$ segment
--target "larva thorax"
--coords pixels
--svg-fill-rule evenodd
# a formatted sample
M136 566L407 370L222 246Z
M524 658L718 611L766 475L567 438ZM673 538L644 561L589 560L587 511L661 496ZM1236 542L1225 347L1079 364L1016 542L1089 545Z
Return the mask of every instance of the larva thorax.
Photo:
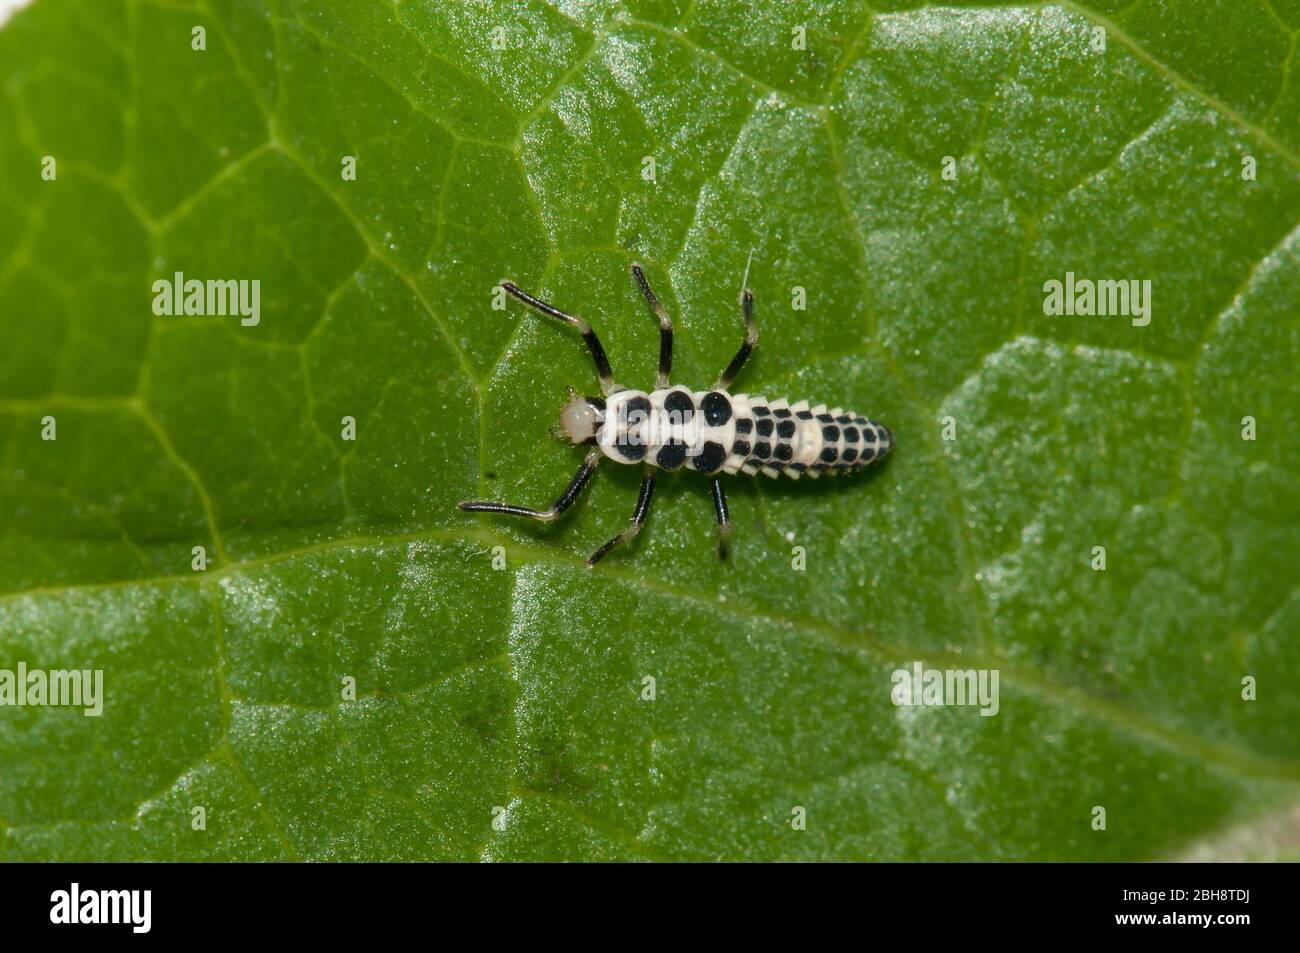
M802 401L792 405L786 400L730 393L724 390L696 391L676 386L648 392L629 390L618 391L606 397L601 420L595 432L595 442L606 457L618 463L646 463L663 470L691 469L705 474L736 473L817 477L826 472L840 473L861 468L885 455L892 447L892 436L887 428L860 415Z

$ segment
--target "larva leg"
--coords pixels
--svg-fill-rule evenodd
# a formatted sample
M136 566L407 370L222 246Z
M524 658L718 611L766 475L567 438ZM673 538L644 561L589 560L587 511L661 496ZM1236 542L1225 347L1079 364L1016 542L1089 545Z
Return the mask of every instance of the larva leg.
M728 389L745 364L757 344L758 332L753 316L753 294L747 287L742 293L741 301L745 331L744 341L735 356L719 378L715 388L721 390Z
M724 560L728 557L730 544L731 528L725 490L720 478L715 477L711 482L711 488L718 530L718 552L719 558Z
M648 514L655 484L655 470L647 465L645 470L632 520L628 528L604 544L591 554L587 562L588 568L592 567L614 547L634 537L640 530L644 524Z
M486 501L476 502L462 502L458 504L461 511L474 512L490 512L525 517L548 523L555 519L573 504L593 473L600 459L600 450L594 449L589 452L584 461L565 489L550 508L541 510L497 502Z
M639 264L634 262L630 268L646 300L659 321L660 333L660 348L656 382L657 388L665 388L669 387L673 345L673 329L670 317L649 286L646 278Z
M617 389L613 381L609 362L602 345L591 326L583 319L563 312L549 304L524 292L511 282L503 280L499 285L508 293L541 312L565 321L578 329L591 353L603 391L607 394Z

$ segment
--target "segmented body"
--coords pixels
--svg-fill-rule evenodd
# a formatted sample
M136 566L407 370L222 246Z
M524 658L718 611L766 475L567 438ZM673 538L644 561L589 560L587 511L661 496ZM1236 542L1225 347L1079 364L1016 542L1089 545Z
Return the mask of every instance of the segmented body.
M893 437L886 427L854 413L819 405L810 407L807 401L790 402L717 390L702 392L676 386L648 392L623 389L607 396L603 423L597 432L597 443L605 457L620 463L646 463L663 470L688 469L707 474L762 473L770 477L818 477L824 474L857 471L890 452Z
M722 475L736 473L818 477L824 473L842 473L862 469L890 452L894 441L888 428L859 415L801 401L792 405L785 399L772 400L727 391L757 346L758 330L753 317L753 294L745 287L740 299L745 331L743 342L710 391L694 391L671 384L673 329L671 318L649 286L641 267L634 262L630 269L646 301L659 322L660 347L655 391L626 390L616 383L602 344L590 324L520 290L513 282L501 281L500 288L537 310L566 322L580 333L592 357L604 396L584 396L571 389L556 435L564 434L576 446L594 445L562 493L547 510L496 501L465 501L458 505L463 511L499 513L542 521L552 521L572 506L603 456L623 464L642 463L644 472L630 526L591 553L586 564L591 568L613 548L635 536L646 522L654 492L657 470L691 469L709 476L718 532L718 555L728 557L731 525Z

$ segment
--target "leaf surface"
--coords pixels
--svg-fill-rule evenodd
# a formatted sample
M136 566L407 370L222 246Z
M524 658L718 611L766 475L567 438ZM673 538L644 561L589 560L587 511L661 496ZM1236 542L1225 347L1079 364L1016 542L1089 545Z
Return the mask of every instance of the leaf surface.
M654 2L440 3L429 0L38 0L0 33L0 668L102 668L106 710L0 707L0 857L7 859L1144 859L1200 850L1297 802L1300 704L1300 445L1290 434L1300 408L1300 139L1296 1L1005 4ZM655 327L626 270L637 258L677 322L676 380L705 388L740 344L737 294L749 252L762 343L738 388L844 406L886 422L899 444L887 465L850 481L730 482L734 557L720 565L704 480L662 479L647 531L588 573L582 557L627 524L640 474L607 464L566 519L542 529L456 511L455 501L481 496L545 506L577 467L578 454L547 437L569 385L594 390L590 361L568 329L492 299L503 276L592 320L624 384L652 384ZM999 671L1000 709L893 706L891 673L914 665ZM260 318L153 315L153 284L175 274L260 280ZM1066 276L1152 281L1152 319L1044 315L1044 283ZM1243 677L1258 679L1258 701L1242 701Z

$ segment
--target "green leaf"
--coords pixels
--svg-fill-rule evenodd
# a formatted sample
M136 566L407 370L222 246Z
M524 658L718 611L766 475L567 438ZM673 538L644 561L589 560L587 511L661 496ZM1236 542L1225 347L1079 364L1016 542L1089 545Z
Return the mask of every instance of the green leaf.
M460 4L418 0L38 0L0 29L0 669L102 669L104 714L67 707L0 707L0 858L26 859L1131 859L1230 852L1293 857L1298 845L1249 838L1300 801L1300 446L1292 432L1300 407L1300 140L1296 0L1102 0L1041 5L631 0ZM572 474L580 455L548 437L569 384L592 391L591 363L572 330L511 304L494 310L493 288L504 276L592 320L625 384L652 384L656 328L626 269L637 258L677 322L676 380L705 388L740 344L737 293L749 253L762 344L738 388L855 408L892 428L897 452L868 476L813 482L730 480L734 556L719 564L705 480L664 478L646 531L589 573L582 558L627 523L640 473L606 464L571 514L545 528L455 510L466 497L545 505ZM1066 276L1152 281L1151 320L1044 314L1044 285ZM153 281L173 276L260 280L260 318L154 315ZM1000 708L894 706L892 674L914 665L999 672Z

